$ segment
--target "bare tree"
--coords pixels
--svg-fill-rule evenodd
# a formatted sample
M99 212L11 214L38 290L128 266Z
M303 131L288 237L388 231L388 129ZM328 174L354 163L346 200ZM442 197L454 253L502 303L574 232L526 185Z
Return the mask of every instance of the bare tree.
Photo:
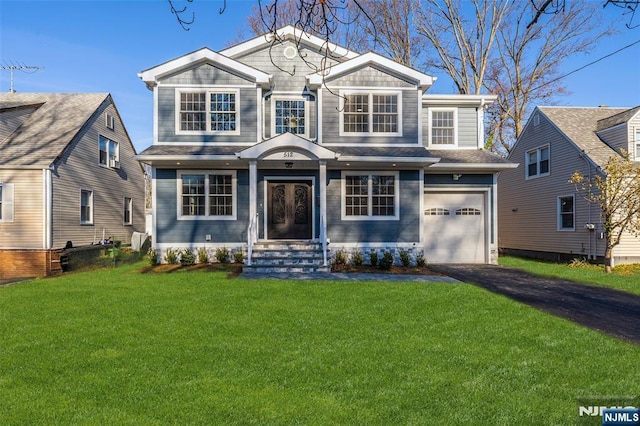
M614 248L620 244L622 238L625 233L640 237L640 169L631 159L626 151L622 151L620 155L613 155L598 173L593 176L584 176L576 171L568 181L576 186L576 190L590 203L597 205L601 211L601 216L604 222L604 229L606 241L605 256L605 269L607 273L611 273Z
M531 20L527 25L527 27L535 25L541 17L546 14L556 14L564 12L566 0L545 0L538 5L535 0L530 0L531 6L536 10ZM640 26L640 23L634 21L636 17L636 13L640 4L640 0L603 0L604 2L603 7L611 6L619 8L623 10L622 15L629 15L629 20L626 26L631 29Z

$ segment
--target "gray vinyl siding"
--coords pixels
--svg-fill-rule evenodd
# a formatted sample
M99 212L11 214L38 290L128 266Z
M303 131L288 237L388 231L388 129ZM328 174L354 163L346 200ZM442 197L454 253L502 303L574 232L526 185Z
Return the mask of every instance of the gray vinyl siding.
M158 107L157 111L158 129L158 142L198 143L209 142L214 143L218 142L225 143L255 143L257 139L257 89L253 88L240 88L240 134L236 135L229 135L219 134L213 135L209 134L181 135L176 135L176 87L170 86L158 86Z
M173 169L157 169L155 177L156 181L156 229L155 243L162 244L188 244L223 243L241 243L246 242L246 231L248 224L248 199L249 187L247 170L237 170L237 220L177 220L178 204L177 171ZM212 241L206 241L206 235L212 235Z
M29 115L38 108L17 108L15 109L9 109L5 111L0 112L0 141L4 140L7 137L12 133L27 119Z
M624 123L598 132L598 136L616 151L618 152L622 149L629 152L630 147L629 140L629 126L627 126L627 123Z
M408 243L420 241L420 222L419 201L422 196L422 183L419 179L419 171L400 171L400 216L399 220L391 220L387 221L379 220L373 221L369 220L341 221L341 202L343 195L341 189L341 172L337 170L332 170L327 173L328 182L327 189L327 211L328 235L332 244L351 243Z
M582 255L586 256L590 244L598 249L598 254L602 254L604 246L602 240L594 241L593 234L584 228L587 223L598 223L599 217L598 208L590 205L577 194L574 185L567 182L576 170L585 175L590 175L589 167L575 147L550 124L546 118L541 114L540 124L536 126L532 123L528 125L510 154L509 159L520 164L519 168L501 171L498 182L498 224L499 246L503 248ZM547 144L550 150L550 175L526 180L526 152ZM558 210L557 205L558 197L573 195L575 202L575 231L557 231Z
M473 107L458 107L454 105L437 105L432 108L453 108L457 109L458 121L457 125L458 143L458 148L477 148L478 144L478 117L477 108ZM423 105L422 112L423 145L428 147L429 141L429 136L431 129L431 124L429 121L429 105Z
M332 87L347 87L351 88L364 87L388 87L409 89L416 88L416 83L407 80L400 76L396 76L373 66L368 66L340 77L332 79L326 82L327 86Z
M640 113L638 113L629 121L627 126L628 132L628 137L629 145L628 152L636 156L636 158L640 157L640 152L635 152L635 146L636 130L640 130Z
M88 121L58 162L52 177L53 203L53 248L64 247L67 241L72 241L74 247L96 243L104 236L129 243L133 231L145 232L145 202L144 175L140 165L133 157L135 152L113 104L105 101ZM112 169L99 165L99 134L119 143L120 169ZM93 225L80 225L80 193L81 189L93 191ZM124 197L132 198L133 209L132 216L132 225L123 225L123 207ZM107 129L105 125L105 111L115 118L114 130Z
M480 174L460 173L462 174L457 181L453 181L452 173L429 174L425 171L424 180L425 187L436 186L449 186L454 185L467 186L471 185L488 186L493 184L493 174Z
M327 144L345 143L352 144L385 144L389 145L418 143L419 137L418 112L420 92L413 86L398 78L368 67L364 70L357 71L350 75L330 82L329 89L322 88L322 143ZM340 90L358 89L363 86L369 88L379 86L381 90L398 88L402 90L402 136L362 136L340 135L341 98L338 94ZM364 79L370 74L378 76L372 80ZM353 85L347 88L347 84Z
M182 70L178 72L160 79L158 84L165 85L218 85L222 85L232 87L242 85L254 84L246 78L224 69L210 64L201 64L190 69Z
M13 202L14 214L12 222L0 222L0 248L9 249L43 249L43 170L14 170L0 169L0 183L10 183L14 185L14 194Z

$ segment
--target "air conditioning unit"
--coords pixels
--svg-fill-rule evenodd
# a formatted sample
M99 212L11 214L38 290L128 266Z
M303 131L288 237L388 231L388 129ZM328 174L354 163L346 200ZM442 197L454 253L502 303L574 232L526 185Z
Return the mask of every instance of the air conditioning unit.
M121 168L120 167L120 162L116 160L110 160L109 163L109 167L117 169Z

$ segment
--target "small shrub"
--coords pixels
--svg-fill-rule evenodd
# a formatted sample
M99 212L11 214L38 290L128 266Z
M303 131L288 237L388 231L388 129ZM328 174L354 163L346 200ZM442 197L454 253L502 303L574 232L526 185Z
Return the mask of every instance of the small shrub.
M425 267L427 262L426 263L426 258L425 258L423 253L420 253L420 254L416 256L416 263L418 267Z
M411 260L410 255L408 251L402 248L399 252L400 261L404 267L409 267L411 264Z
M229 263L229 251L227 248L223 247L224 248L217 248L215 253L215 257L218 262L221 263Z
M198 248L197 253L198 263L204 264L209 263L209 254L206 248L202 247L203 248Z
M352 262L354 266L361 266L364 262L364 258L360 250L357 250L353 253L352 258Z
M394 263L394 259L393 254L389 251L385 251L382 258L379 261L379 266L378 264L379 269L384 270L390 270Z
M244 255L242 251L237 251L239 252L235 252L233 256L235 264L236 263L240 263L238 264L244 263Z
M341 250L337 250L335 256L334 261L334 265L346 265L348 260L347 257L346 253L344 250L340 249Z
M378 266L378 253L374 251L370 253L370 262L371 266Z
M574 258L568 265L569 267L574 268L584 267L589 265L589 263L583 258Z
M178 262L178 253L174 250L172 248L168 248L166 252L164 257L164 261L168 264L177 264Z
M185 248L181 251L180 260L180 264L184 266L191 266L195 264L196 259L195 255L193 251Z
M148 260L150 266L155 266L158 262L159 256L158 251L154 248L150 248L147 252Z

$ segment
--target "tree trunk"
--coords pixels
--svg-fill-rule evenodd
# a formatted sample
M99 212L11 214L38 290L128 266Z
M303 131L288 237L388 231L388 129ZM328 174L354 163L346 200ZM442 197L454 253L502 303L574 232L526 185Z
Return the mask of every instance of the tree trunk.
M608 274L612 273L612 254L613 250L611 246L607 245L605 251L604 257L605 267L605 272Z

